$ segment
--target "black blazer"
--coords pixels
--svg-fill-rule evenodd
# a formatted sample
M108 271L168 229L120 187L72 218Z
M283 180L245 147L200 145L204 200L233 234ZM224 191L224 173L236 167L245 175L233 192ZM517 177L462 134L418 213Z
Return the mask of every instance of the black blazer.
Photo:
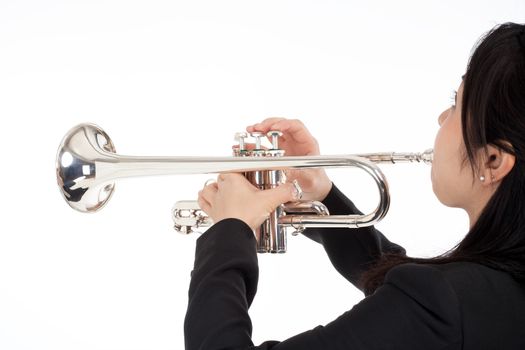
M189 289L189 302L184 326L186 350L238 349L270 349L275 350L310 349L367 349L440 350L525 349L525 286L518 283L508 274L474 263L454 263L442 265L403 264L394 268L387 273L384 284L352 308L327 325L317 327L283 341L267 341L255 347L251 339L252 325L247 311L255 296L258 280L258 268L255 238L250 228L241 220L227 219L217 223L197 240L195 262ZM402 250L372 227L355 229L350 233L345 229L310 229L304 234L323 245L335 268L348 280L356 285L362 272L384 252ZM324 202L332 214L356 213L358 209L334 186Z

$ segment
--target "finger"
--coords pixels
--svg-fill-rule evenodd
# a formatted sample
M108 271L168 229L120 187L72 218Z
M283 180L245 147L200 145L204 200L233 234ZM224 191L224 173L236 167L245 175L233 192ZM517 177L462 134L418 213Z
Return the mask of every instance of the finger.
M216 179L209 179L204 183L203 188L213 183L216 183Z
M199 192L199 196L201 197L209 203L212 203L213 201L212 199L214 198L218 190L216 182L205 187L200 191Z
M299 177L300 177L300 175L304 173L305 169L301 169L297 170L293 169L286 169L285 168L284 173L286 180L286 182L291 182Z
M199 206L202 210L208 214L211 212L211 206L209 202L205 200L203 196L199 194L198 200L197 201Z
M218 182L230 182L235 180L239 178L241 179L245 179L244 175L242 173L238 172L227 172L223 173L220 173L218 176Z
M223 190L229 192L233 190L237 193L242 192L248 193L251 192L256 192L260 190L250 182L243 174L237 173L228 173L224 175L224 180L219 182L218 185L219 191Z
M216 192L218 188L217 181L218 180L207 180L203 188L203 190L207 188L209 188L209 190L213 190L213 192Z
M255 143L244 143L244 146L246 150L252 150L256 149L256 147ZM261 149L267 150L269 148L261 144ZM239 148L239 145L234 145L233 144L232 149L236 149Z
M285 120L278 121L270 126L272 130L277 130L282 132L286 135L291 137L298 142L308 142L314 140L316 140L306 127L300 120L296 119L287 119Z
M267 118L261 122L252 125L247 127L246 130L248 132L252 132L257 131L265 133L269 131L272 124L273 124L281 120L285 120L285 118L279 117L270 117L272 118Z
M245 180L247 181L243 174L237 173L222 173L218 175L219 185L220 187L221 183L228 182L236 182Z
M262 196L269 207L267 209L272 211L281 204L293 201L299 200L301 192L299 189L301 188L291 183L286 183L272 189L266 190L260 192L260 196Z
M218 188L219 188L226 183L228 183L232 182L235 178L235 176L238 176L245 177L240 174L234 173L220 173L218 176L218 184L217 182Z

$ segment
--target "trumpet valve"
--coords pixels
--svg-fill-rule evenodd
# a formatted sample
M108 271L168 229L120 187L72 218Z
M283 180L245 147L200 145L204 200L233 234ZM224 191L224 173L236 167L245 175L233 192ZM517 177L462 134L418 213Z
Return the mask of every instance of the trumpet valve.
M234 149L234 156L241 156L246 155L247 151L245 145L245 140L248 136L246 132L236 132L234 136L234 140L239 143L238 144L238 149Z
M263 135L263 133L259 132L254 132L250 133L250 136L254 138L256 146L255 145L255 150L258 151L262 149L261 144L261 138Z
M284 134L280 131L274 130L272 130L267 133L267 137L270 138L271 138L272 148L272 149L276 150L279 149L278 144L278 138L282 136Z

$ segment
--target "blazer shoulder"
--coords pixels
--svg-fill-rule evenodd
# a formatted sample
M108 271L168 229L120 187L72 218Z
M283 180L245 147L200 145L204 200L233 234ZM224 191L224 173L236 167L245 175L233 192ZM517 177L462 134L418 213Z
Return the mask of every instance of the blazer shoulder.
M515 289L523 297L525 290L525 286L513 278L509 273L480 264L472 262L456 262L440 265L433 265L433 267L441 272L444 277L455 290L459 294L467 293L471 294L475 291L488 291L494 289L494 292L501 290L500 286L504 285L508 287L505 293L509 293L509 289Z
M412 263L407 263L395 267L390 270L385 277L385 284L391 285L399 289L408 296L429 311L439 314L446 318L460 320L460 302L455 290L444 273L433 265L424 265Z

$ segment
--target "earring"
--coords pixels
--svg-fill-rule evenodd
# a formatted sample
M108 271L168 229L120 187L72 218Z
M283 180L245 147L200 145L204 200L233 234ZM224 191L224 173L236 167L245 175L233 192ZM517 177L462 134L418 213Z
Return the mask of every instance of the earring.
M485 176L483 175L482 174L479 178L481 182L484 182L485 180Z

